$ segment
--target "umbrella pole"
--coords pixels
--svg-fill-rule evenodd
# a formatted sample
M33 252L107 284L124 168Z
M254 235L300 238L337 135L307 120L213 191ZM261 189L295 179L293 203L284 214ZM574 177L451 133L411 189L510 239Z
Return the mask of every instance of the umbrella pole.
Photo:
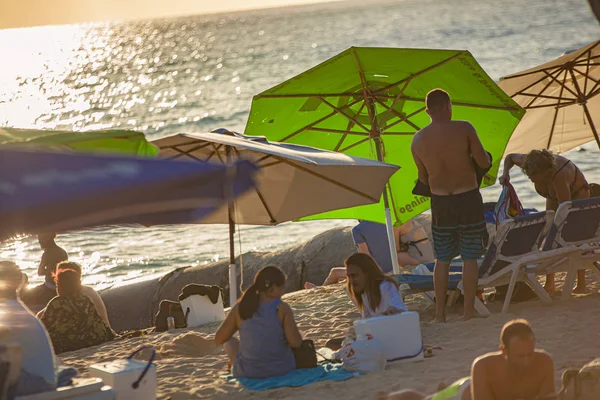
M600 149L600 139L594 123L586 103L584 103L583 106L584 112L589 123L595 139L599 149Z
M229 289L230 293L229 300L230 307L233 307L237 301L237 274L235 260L235 247L234 236L235 230L234 211L233 188L233 177L234 171L232 166L231 151L231 147L227 145L226 150L227 165L229 169L227 186L228 190L227 196L228 198L228 212L229 242L230 246L229 251Z
M398 274L400 273L397 254L397 250L396 246L392 220L391 213L389 205L387 185L385 191L384 189L383 195L386 218L386 226L388 238L388 241L394 274ZM383 157L381 138L378 136L374 138L376 146L377 157L379 161L384 162Z

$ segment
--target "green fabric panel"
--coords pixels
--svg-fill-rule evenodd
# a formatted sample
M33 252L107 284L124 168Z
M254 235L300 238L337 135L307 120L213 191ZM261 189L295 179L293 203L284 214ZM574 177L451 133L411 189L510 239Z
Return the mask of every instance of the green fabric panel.
M58 150L63 149L91 152L104 152L134 154L140 156L154 157L159 151L147 141L143 133L125 130L110 130L79 132L24 129L0 128L0 145L39 146Z
M415 49L373 48L350 48L329 60L254 97L245 134L250 135L265 136L272 141L282 141L342 152L354 156L376 159L375 143L369 136L370 131L381 131L385 152L383 161L402 167L390 180L390 199L394 224L398 226L430 208L429 199L416 197L411 192L417 177L417 171L410 149L413 134L430 122L424 103L427 92L440 87L449 93L453 102L453 119L470 121L475 127L485 148L494 158L493 167L482 185L486 187L495 183L501 158L512 133L525 111L496 85L468 51ZM308 217L303 219L361 219L385 223L383 201L378 204L333 211ZM371 105L365 101L363 79L374 100ZM375 113L377 127L372 126L369 108Z

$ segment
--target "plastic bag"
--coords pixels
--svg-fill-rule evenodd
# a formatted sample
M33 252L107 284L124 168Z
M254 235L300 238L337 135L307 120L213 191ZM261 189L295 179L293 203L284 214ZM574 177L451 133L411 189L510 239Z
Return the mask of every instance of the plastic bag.
M524 215L524 210L513 186L508 182L503 188L500 196L495 208L495 212L496 226L499 226L504 220L511 219Z
M347 342L336 354L334 358L342 361L344 369L351 372L367 372L386 369L385 368L387 362L383 344L371 335L359 336L356 340Z

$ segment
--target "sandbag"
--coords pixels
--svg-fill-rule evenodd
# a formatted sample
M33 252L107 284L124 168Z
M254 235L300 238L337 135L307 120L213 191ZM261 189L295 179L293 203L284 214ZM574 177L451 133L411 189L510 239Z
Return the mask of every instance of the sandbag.
M175 328L178 329L187 327L187 317L182 308L179 302L177 302L166 300L162 300L159 306L159 310L155 317L155 328L156 332L164 332L168 330L167 317L173 317L175 322Z
M367 337L359 336L356 340L347 342L339 351L334 354L334 359L342 361L344 369L351 372L367 372L385 369L387 361L383 343L370 335L365 336Z

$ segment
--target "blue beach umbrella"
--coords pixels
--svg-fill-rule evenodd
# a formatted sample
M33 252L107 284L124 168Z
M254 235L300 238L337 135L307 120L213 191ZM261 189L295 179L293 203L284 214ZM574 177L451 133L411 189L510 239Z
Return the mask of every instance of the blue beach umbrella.
M229 166L116 156L45 152L12 149L0 151L0 240L20 234L33 234L43 232L58 232L101 225L126 224L140 224L145 225L197 223L227 202L230 197L235 197L254 187L253 177L257 168L249 161L242 161Z

